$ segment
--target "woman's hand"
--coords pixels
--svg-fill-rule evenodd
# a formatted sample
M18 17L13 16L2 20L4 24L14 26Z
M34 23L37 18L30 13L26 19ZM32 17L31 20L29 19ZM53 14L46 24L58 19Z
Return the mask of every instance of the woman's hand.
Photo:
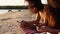
M39 27L37 26L36 28L38 32L50 32L51 30L52 29L46 26Z
M23 20L21 22L21 27L28 27L28 22Z
M28 24L28 22L23 20L20 22L21 21L16 21L22 25L19 26L23 27L23 28L28 26L27 22Z

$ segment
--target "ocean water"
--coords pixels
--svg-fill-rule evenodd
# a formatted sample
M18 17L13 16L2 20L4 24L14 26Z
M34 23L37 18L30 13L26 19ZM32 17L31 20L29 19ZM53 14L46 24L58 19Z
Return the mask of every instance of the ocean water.
M7 10L0 10L0 14L4 14L5 13L9 11Z
M8 12L10 10L8 9L0 9L0 14L3 14ZM15 11L20 11L18 10L25 11L28 9L12 9L13 13Z

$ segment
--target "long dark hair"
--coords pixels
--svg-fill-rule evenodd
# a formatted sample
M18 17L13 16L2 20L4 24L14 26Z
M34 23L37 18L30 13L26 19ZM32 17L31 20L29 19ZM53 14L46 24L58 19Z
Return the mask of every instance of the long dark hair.
M33 5L33 7L37 8L39 11L43 9L43 3L42 5L41 0L24 0L26 1Z
M60 26L59 26L60 25L60 7L59 7L59 2L60 2L60 0L48 0L48 2L50 2L50 3L48 3L49 13L48 15L50 18L48 18L50 20L48 21L49 24L52 27L52 26L56 26L54 28L59 28ZM52 4L53 6L50 5ZM51 3L52 1L53 3ZM56 4L56 5L53 4ZM54 7L55 6L55 7Z

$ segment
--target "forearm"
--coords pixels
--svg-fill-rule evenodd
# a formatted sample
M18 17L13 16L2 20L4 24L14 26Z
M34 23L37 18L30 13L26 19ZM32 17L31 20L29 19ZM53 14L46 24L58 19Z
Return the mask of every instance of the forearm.
M37 19L33 21L30 21L31 24L38 24L40 20L40 15L38 11L37 15Z
M57 33L60 32L60 29L52 29L50 30L49 31L49 32L53 32Z
M26 24L23 25L31 26L35 24L38 24L40 20L40 15L38 13L37 19L32 21L25 21Z
M26 22L29 23L27 25L31 26L37 23L38 23L35 19L34 21L30 21Z

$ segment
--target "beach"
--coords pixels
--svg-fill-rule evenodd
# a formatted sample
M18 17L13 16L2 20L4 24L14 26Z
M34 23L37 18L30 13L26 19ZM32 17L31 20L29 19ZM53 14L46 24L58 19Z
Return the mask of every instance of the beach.
M3 14L0 14L0 34L25 34L25 33L20 26L20 25L21 24L16 21L20 21L24 20L29 21L34 20L34 15L32 18L31 14L30 16L28 11L14 11L12 12L7 12Z

